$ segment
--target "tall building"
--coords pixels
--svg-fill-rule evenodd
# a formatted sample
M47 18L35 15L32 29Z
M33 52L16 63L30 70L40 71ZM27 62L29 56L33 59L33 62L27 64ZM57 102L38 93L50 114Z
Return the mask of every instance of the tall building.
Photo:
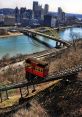
M44 25L50 27L55 27L56 26L57 18L56 17L49 14L48 14L44 16Z
M42 11L42 6L37 3L39 2L34 1L33 4L33 18L36 19L40 20L41 19Z
M58 11L58 21L60 22L62 19L62 10L59 6Z
M5 18L4 14L0 14L0 26L3 26L4 24L4 16Z
M42 6L40 5L39 4L37 8L34 12L34 18L37 19L41 19L42 11Z
M27 9L23 7L21 8L20 9L20 21L21 23L24 16L24 14L26 10Z
M65 22L65 12L62 12L62 21Z
M0 14L0 22L4 22L4 15L2 14Z
M18 23L20 19L19 12L19 10L17 6L15 9L15 19L16 23Z
M26 10L25 14L26 18L31 19L32 19L32 11L33 10L30 9Z
M62 11L62 8L60 7L58 7L58 15L61 15Z
M38 2L37 1L33 1L33 11L35 11L36 10L38 6Z
M60 6L58 9L58 22L61 23L65 21L65 14L61 8Z
M47 4L45 4L44 11L44 15L47 15L49 10L49 5Z

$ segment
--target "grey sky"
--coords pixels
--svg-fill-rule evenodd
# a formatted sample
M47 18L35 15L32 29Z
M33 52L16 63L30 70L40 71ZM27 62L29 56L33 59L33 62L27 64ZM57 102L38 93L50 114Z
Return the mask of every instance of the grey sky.
M59 6L63 8L62 9L66 12L78 13L82 13L82 0L34 0L35 1L39 1L40 5L41 3L43 7L45 3L49 4L50 8L50 11L57 11L57 9ZM20 9L20 7L25 7L29 9L29 8L33 8L32 7L33 0L4 0L0 0L0 8L15 8L17 5Z

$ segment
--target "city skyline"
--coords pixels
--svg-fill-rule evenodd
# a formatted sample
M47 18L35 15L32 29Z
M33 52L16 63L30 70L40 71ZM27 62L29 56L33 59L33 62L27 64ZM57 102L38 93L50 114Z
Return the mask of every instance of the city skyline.
M51 0L53 1L47 0L6 0L6 3L5 0L0 0L0 8L15 8L16 6L20 8L21 7L26 7L28 9L32 9L33 3L33 1L38 1L40 5L41 4L43 8L45 4L49 4L49 11L57 12L59 6L60 7L62 8L64 12L69 13L75 13L82 14L82 1L80 0L69 0L69 3L68 0Z

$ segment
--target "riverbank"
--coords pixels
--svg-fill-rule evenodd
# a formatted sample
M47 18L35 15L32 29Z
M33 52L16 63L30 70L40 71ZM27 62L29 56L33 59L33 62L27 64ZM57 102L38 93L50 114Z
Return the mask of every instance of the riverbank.
M18 32L13 33L9 32L7 33L9 34L4 35L0 35L0 38L10 37L23 35L22 33Z

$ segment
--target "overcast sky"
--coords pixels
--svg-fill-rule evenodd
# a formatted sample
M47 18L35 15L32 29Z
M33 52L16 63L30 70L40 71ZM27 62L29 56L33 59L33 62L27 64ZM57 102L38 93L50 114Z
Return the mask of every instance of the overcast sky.
M32 7L33 1L39 1L39 4L42 4L43 8L44 6L45 3L49 4L49 10L52 11L57 11L57 8L60 7L64 10L62 11L74 13L79 13L80 14L81 13L82 15L82 0L4 0L0 0L0 8L15 8L17 5L20 9L20 7L26 7L27 9L31 8L32 10Z

